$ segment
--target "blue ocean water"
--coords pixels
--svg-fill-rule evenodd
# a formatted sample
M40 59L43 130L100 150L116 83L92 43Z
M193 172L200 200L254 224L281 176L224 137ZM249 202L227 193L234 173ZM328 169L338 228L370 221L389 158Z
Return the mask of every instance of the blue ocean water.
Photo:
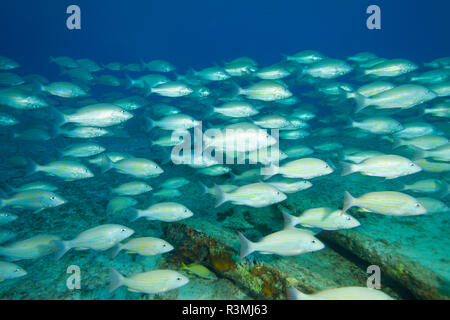
M367 267L374 264L382 270L382 291L397 299L448 299L450 295L448 192L449 81L449 59L431 66L425 63L449 56L449 1L260 1L30 1L0 2L1 55L17 61L21 67L1 70L22 76L23 83L11 83L11 76L0 74L0 113L15 117L20 123L1 126L1 213L16 214L16 220L0 225L0 260L20 266L28 274L0 282L0 299L285 299L287 287L308 293L339 287L366 287ZM172 147L157 145L159 139L176 130L163 120L171 112L167 105L180 109L190 119L175 126L192 131L191 119L202 121L203 129L224 127L240 121L253 123L268 130L283 127L270 117L280 117L295 127L295 139L282 129L280 147L288 156L280 165L307 157L322 160L330 171L315 173L316 164L302 163L296 176L271 170L276 177L267 181L283 183L296 179L311 180L311 187L286 193L286 199L272 199L274 189L260 191L254 184L268 185L259 173L260 165L194 166L172 164L168 158ZM275 250L275 254L265 255L254 252L243 258L242 254L250 245L237 232L254 241L283 230L283 216L277 204L281 203L294 216L313 208L335 208L313 213L312 220L324 220L342 208L345 190L355 198L371 192L403 192L412 199L381 194L380 207L388 207L388 213L354 204L371 213L348 209L361 225L352 229L317 227L317 223L303 223L300 243L314 239L326 247L282 255L276 246L259 252ZM364 171L341 177L344 163L361 151L394 154L421 166L421 172L409 172L398 163L399 175ZM111 282L130 287L110 267L127 277L156 269L176 271L175 279L189 279L189 283L154 292L120 289L108 291ZM163 221L129 219L135 211L109 212L114 198L123 206L143 209L159 203L174 202L193 213L192 217L182 216ZM355 112L362 92L352 97L348 94L373 81L385 81L393 89L410 84L391 105L364 102L364 113ZM180 81L193 88L208 88L209 97L175 96L150 91L151 84L140 84L138 78L149 73ZM304 62L287 61L285 57L306 50L315 50L320 59L333 58L352 68L334 77L314 74ZM63 119L85 106L100 103L117 105L124 98L129 118L106 124L89 114L84 121ZM113 260L109 249L137 237L158 237L175 248L167 253L129 255L122 252ZM238 91L264 79L256 71L275 64L290 74L276 79L269 85L288 88L287 100ZM210 67L222 68L229 62L244 56L252 59L244 74L217 82L192 73ZM363 63L376 58L357 60L347 59L363 51L385 59L406 59L406 67L397 74L388 66L385 74L365 75ZM82 232L111 223L133 229L134 234L109 243L100 236L109 232L95 230L85 243L57 242L76 238ZM164 171L149 179L138 174L142 168L135 163L120 169L101 153L114 152L117 157L150 159ZM50 58L65 57L94 60L102 70L92 70L92 79L83 79L61 71L75 69ZM251 186L243 195L262 193L263 204L231 200L216 208L222 196L213 184L220 184L226 194L234 192L224 185ZM240 96L258 110L259 115L223 116L212 109L230 101L241 101ZM68 158L87 167L94 176L82 179L65 176L76 173L72 162L46 171L38 166ZM54 194L21 195L18 187L37 181L57 186ZM398 213L391 203L413 203L428 208L420 197L434 198L432 205L436 212L418 216L412 207ZM125 66L158 59L167 60L176 69L163 73L146 67L136 72ZM61 132L89 126L109 131L105 136L80 139ZM150 185L153 191L126 195L111 189L136 180ZM65 97L65 88L50 89L49 83L67 81L89 92L89 96ZM76 4L81 10L81 30L68 30L66 7ZM368 30L366 23L368 6L377 5L381 10L381 30ZM84 142L99 144L104 149L86 157L68 147ZM27 102L17 102L24 91L27 97L40 97L49 105L32 110L22 107ZM418 138L427 136L430 140L413 142L397 133L420 122ZM56 236L26 249L20 241L42 234ZM28 254L38 252L35 256L14 258L10 251L17 245ZM71 250L58 261L52 260L53 252L70 247L89 250ZM66 270L81 270L80 288L70 287L77 274ZM100 83L100 76L112 75L119 85ZM62 196L64 205L48 205L48 198ZM413 80L432 70L442 70L439 75ZM107 69L106 63L120 63L119 70ZM419 95L421 90L432 90L433 97ZM28 202L37 203L38 209L25 207ZM122 251L139 252L139 245ZM409 190L404 186L423 182ZM183 262L193 270L181 270ZM147 280L163 276L149 274ZM410 149L394 145L413 145ZM164 207L157 214L170 210Z

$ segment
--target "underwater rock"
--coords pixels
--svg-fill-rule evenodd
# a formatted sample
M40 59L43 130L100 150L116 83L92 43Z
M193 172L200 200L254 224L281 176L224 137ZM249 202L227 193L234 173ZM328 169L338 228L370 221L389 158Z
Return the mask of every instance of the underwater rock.
M285 288L294 284L304 292L312 292L327 288L356 285L365 285L368 277L367 272L329 248L316 252L299 256L283 257L252 254L249 259L240 259L238 255L239 241L237 234L233 233L205 220L196 218L191 218L181 222L166 224L162 227L166 238L176 248L171 258L174 263L178 260L187 263L200 263L210 268L220 276L230 280L247 292L250 297L257 299L285 299ZM382 289L398 299L398 295L385 285ZM254 259L262 260L255 263Z
M380 266L381 272L381 277L385 275L395 280L409 290L417 299L450 299L450 279L448 270L440 270L437 263L432 260L440 261L440 263L449 262L448 256L439 257L439 251L435 250L423 248L436 257L433 259L419 258L415 248L420 241L413 238L407 238L403 239L403 243L399 243L394 240L388 239L384 240L378 238L364 230L344 230L336 232L323 232L320 236L350 251L371 264ZM394 231L396 228L395 223L390 225L393 230L392 234L398 234ZM448 248L448 246L443 245L443 247ZM434 238L438 238L436 234Z

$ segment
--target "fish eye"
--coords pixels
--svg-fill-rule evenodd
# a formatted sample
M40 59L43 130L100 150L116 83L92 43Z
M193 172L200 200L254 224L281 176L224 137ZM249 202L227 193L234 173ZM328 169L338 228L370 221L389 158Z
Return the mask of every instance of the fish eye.
M184 209L184 212L187 212L187 209Z
M51 200L55 200L55 196L51 196L50 199Z
M177 281L181 281L183 279L181 277L177 277Z
M278 191L277 194L278 195L281 193Z
M416 165L413 163L411 163L410 166L413 167Z
M126 230L127 229L123 228L122 227L121 232L125 232Z
M161 245L164 247L166 247L166 244Z
M417 202L415 206L418 208L420 207L420 204L418 203Z
M350 221L352 219L349 217L348 216L346 220Z
M21 270L18 268L13 272L19 272Z
M314 240L312 240L312 243L316 243L316 241Z

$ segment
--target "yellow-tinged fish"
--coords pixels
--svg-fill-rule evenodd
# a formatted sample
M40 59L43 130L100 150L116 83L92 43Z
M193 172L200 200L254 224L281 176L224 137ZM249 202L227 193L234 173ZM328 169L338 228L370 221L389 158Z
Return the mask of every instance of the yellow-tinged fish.
M288 300L394 300L393 298L382 291L373 288L361 287L345 287L329 289L324 290L316 292L313 294L304 294L295 288L291 287L286 290Z
M137 195L148 192L154 189L145 182L137 181L132 181L119 185L118 187L114 188L111 189L112 192L117 194L124 195Z
M201 278L207 279L210 280L215 280L217 279L216 275L203 265L194 263L187 265L182 262L181 266L179 270L181 271L185 270L188 274L193 274Z
M116 162L112 162L109 157L103 155L102 160L102 171L103 173L113 168L117 170L118 172L136 177L137 178L149 178L158 176L164 172L162 168L156 163L154 161L143 158L128 158L120 160Z
M192 211L191 211L183 205L175 202L160 202L142 210L138 209L130 208L129 211L133 221L134 221L140 218L145 218L148 220L158 220L166 222L171 222L180 220L188 218L194 215Z
M292 92L288 88L281 80L263 80L244 89L239 87L238 88L238 95L244 95L250 99L266 101L273 101L280 100L288 98L292 96Z
M284 228L292 228L299 224L308 228L317 228L325 230L330 230L351 229L360 226L360 222L349 214L345 213L341 210L325 207L309 209L305 211L298 217L291 215L290 211L280 205L279 208L283 215L284 221Z
M67 202L64 198L53 192L44 190L35 189L23 191L15 194L11 198L5 199L0 199L0 208L9 207L21 208L26 209L34 210L35 214L47 208L57 207Z
M293 228L289 228L271 234L263 238L258 242L253 242L249 240L240 232L238 234L240 238L240 255L241 259L245 257L253 252L257 251L263 254L275 254L283 256L292 256L320 250L326 247L325 245L308 231Z
M24 276L28 274L27 273L24 269L17 265L13 263L9 262L0 261L0 282L6 280L19 278Z
M83 107L79 109L74 113L69 115L63 114L57 110L53 109L62 117L62 123L75 123L82 126L105 127L116 125L124 122L132 118L134 116L132 114L118 106L111 104L101 103L99 104L94 104Z
M392 179L407 175L413 174L421 171L422 169L412 161L406 158L396 155L380 155L371 157L358 164L353 164L342 162L343 170L340 176L345 176L353 173L358 172L364 175L382 177L389 179Z
M69 241L54 241L57 248L55 255L55 260L59 260L63 255L73 248L80 250L85 250L90 249L98 251L105 251L115 246L116 244L129 237L134 233L134 230L118 224L104 224L87 230L81 233L75 238Z
M124 209L131 207L137 204L136 200L130 197L114 197L108 202L107 209L107 213L108 215L112 215L117 214L123 212Z
M265 177L264 179L267 179L273 176L273 175L280 174L284 177L289 178L296 178L309 179L329 174L333 172L333 168L321 159L313 158L304 158L302 159L294 160L287 163L281 166L278 166L273 164L268 168L263 168Z
M122 286L126 286L129 291L149 294L153 294L165 292L184 286L189 282L189 279L176 271L168 270L156 270L135 274L129 277L122 276L118 271L113 268L110 268L110 277L111 279L109 291L110 293Z
M24 260L33 259L37 259L48 255L53 253L55 249L54 242L60 240L60 236L45 234L40 234L27 239L18 241L15 242L6 246L0 247L0 256L6 257L12 261Z
M28 175L31 175L37 172L44 172L49 175L58 177L63 179L67 181L77 180L90 178L94 176L90 169L81 163L73 160L61 160L53 161L45 165L37 165L34 161L30 160Z
M352 207L357 206L362 208L367 211L385 215L400 216L410 216L419 215L427 213L426 209L422 205L418 200L406 194L398 192L389 191L373 192L367 193L357 198L352 197L349 192L345 191L344 203L342 211L345 212Z
M236 205L243 205L257 208L264 207L284 201L287 197L285 194L278 189L266 183L259 182L242 186L229 193L223 191L219 185L215 185L216 195L216 208L226 202L230 201Z
M135 238L130 240L124 244L119 243L113 248L112 255L113 260L121 250L126 250L130 254L137 254L145 256L151 256L155 255L169 252L174 249L173 246L166 241L165 240L153 237L143 237L139 238Z

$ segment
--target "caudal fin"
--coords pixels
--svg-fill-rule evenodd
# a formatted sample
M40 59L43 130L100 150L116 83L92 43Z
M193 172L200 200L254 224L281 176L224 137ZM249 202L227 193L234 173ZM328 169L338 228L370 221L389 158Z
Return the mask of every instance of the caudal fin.
M284 229L292 228L295 227L296 223L296 217L292 215L291 215L289 210L282 206L278 206L278 207L281 212L283 216L284 222Z
M442 191L440 191L439 198L443 199L444 198L450 193L450 187L448 183L446 181L442 181ZM1 208L1 204L0 206Z
M344 213L349 209L354 206L355 198L347 191L345 191L344 194L344 201L342 211Z
M215 183L214 188L215 188L216 200L215 208L217 208L224 203L228 201L227 196L226 198L226 193L216 184Z
M135 221L140 218L140 215L139 210L131 207L126 209L127 216L128 216L131 222Z
M123 248L121 244L120 243L116 245L111 249L111 258L114 259Z
M147 132L147 133L151 131L151 130L154 126L154 122L151 118L147 117L144 118L145 122L145 132Z
M110 273L110 282L109 293L111 293L124 284L124 277L115 269L111 267L110 269L109 267Z
M50 107L51 111L55 114L55 120L51 123L55 126L60 127L66 123L68 122L68 116L63 113L56 108L54 107Z
M366 97L362 95L357 92L349 92L345 95L350 99L354 99L356 103L356 106L355 113L357 113L359 112L368 106L367 99Z
M418 148L414 146L409 146L414 152L412 159L414 161L425 158L429 157L428 156L428 152L419 148Z
M201 196L205 196L203 195L207 194L208 189L207 186L200 181L198 181L198 183L201 189Z
M25 176L30 176L37 172L38 170L38 165L31 159L29 159L28 162L25 174Z
M66 241L55 240L54 243L55 249L54 260L57 261L61 258L72 248L70 244L70 242Z
M241 232L238 232L238 233L240 240L240 257L241 259L245 257L255 251L255 250L253 247L253 242L252 242L245 237Z
M400 147L404 145L405 145L405 141L401 139L397 138L394 138L393 144L392 148L395 149Z
M125 88L128 89L132 87L134 83L134 80L127 74L125 74Z
M345 176L353 173L357 171L357 166L355 164L344 162L340 162L340 163L342 167L341 176Z
M113 167L113 163L108 156L104 155L102 156L101 171L103 173L104 173L111 169Z
M278 174L280 168L272 163L271 163L269 167L265 167L261 169L262 173L264 176L264 180L266 180L270 178L274 175Z
M308 297L309 296L305 294L293 287L288 287L286 290L286 296L288 300L306 300Z

